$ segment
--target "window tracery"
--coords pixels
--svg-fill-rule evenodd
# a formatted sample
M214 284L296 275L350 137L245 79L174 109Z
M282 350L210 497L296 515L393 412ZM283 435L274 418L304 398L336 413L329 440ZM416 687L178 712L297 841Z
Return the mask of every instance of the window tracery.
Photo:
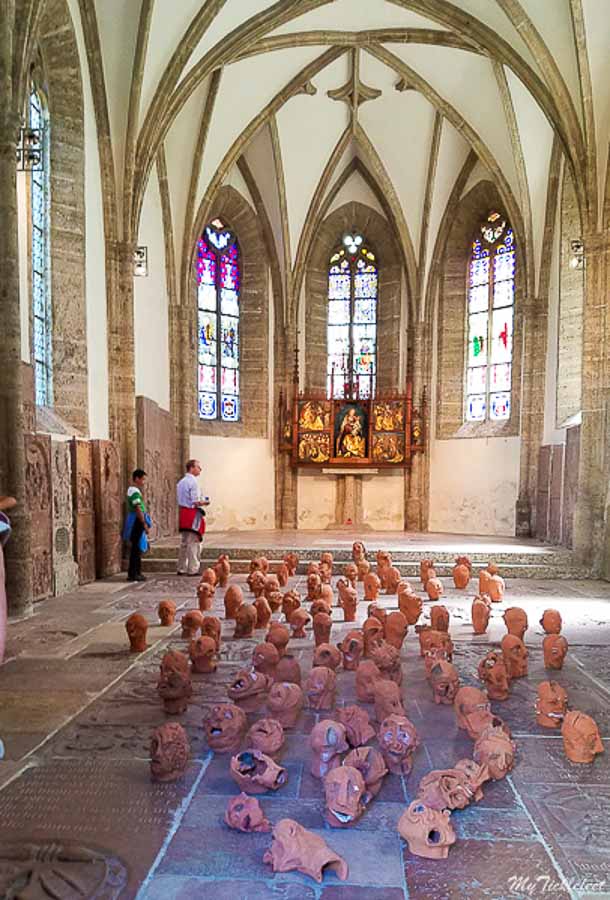
M52 386L53 365L52 342L52 309L50 263L50 154L49 150L50 124L47 104L41 90L32 82L28 99L27 116L27 128L39 132L40 162L29 171L31 223L30 236L30 261L31 269L33 352L36 405L51 406L53 397Z

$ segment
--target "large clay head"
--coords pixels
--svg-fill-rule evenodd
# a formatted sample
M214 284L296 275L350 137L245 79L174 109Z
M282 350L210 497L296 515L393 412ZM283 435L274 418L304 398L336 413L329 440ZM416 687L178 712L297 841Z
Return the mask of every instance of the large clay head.
M516 607L511 607L504 612L503 617L508 633L514 635L522 640L525 633L528 627L528 620L526 612L522 608Z
M313 629L315 645L317 647L323 644L329 644L332 627L332 620L331 616L324 612L317 612L313 618Z
M201 577L201 582L208 583L215 587L217 583L217 578L214 569L208 567L203 570Z
M265 639L268 642L273 644L276 648L281 659L281 657L285 654L290 638L290 633L287 627L275 622L273 622L270 628Z
M378 645L374 647L371 652L371 661L375 663L379 670L382 678L392 680L399 686L402 682L402 672L400 655L400 651L394 646L384 640Z
M398 823L398 830L401 836L407 843L411 853L418 856L431 859L445 859L448 855L450 846L456 841L455 833L450 821L451 814L448 810L440 811L427 806L422 800L415 799L401 817Z
M562 618L560 612L554 609L548 609L544 611L540 620L540 624L545 632L548 634L560 634L562 627Z
M358 747L348 753L344 760L344 765L353 767L360 771L365 783L367 793L371 799L378 794L382 786L383 780L388 771L381 753L376 748L370 747Z
M339 578L337 585L339 596L339 604L342 608L344 613L344 621L351 622L356 621L356 615L358 600L357 592L355 588L350 585L347 581Z
M126 629L130 645L130 652L141 652L145 651L147 647L146 640L146 636L148 627L148 623L145 617L139 613L132 613L125 622L125 629Z
M449 809L450 810L466 808L475 797L467 776L461 769L453 768L446 770L434 770L425 775L420 781L418 788L417 797L423 801L428 807L439 810Z
M343 574L348 581L352 587L356 587L358 576L358 569L355 563L352 562L345 565L343 570Z
M463 589L467 588L471 575L471 564L469 558L464 556L459 556L455 558L457 560L452 572L455 589Z
M312 668L304 684L304 691L307 698L307 703L310 708L320 710L332 709L335 703L336 681L336 676L334 670L322 666Z
M198 605L201 612L212 610L215 591L215 587L208 582L203 582L203 581L198 584L197 593Z
M511 679L527 676L528 672L528 652L522 640L515 636L508 634L501 640L501 647L508 673Z
M490 615L490 606L484 599L476 595L472 602L471 613L473 628L475 634L484 634L488 626Z
M380 725L377 736L378 742L386 764L390 772L397 774L408 774L412 769L414 752L419 744L417 732L414 725L406 716L390 715Z
M508 698L510 687L510 677L502 653L494 650L488 652L478 665L478 673L479 677L486 687L487 693L490 700L504 700Z
M432 630L447 632L449 631L449 623L450 619L449 612L445 606L441 605L430 608L430 614L431 626Z
M538 724L544 727L555 729L560 728L567 711L568 698L566 692L563 687L554 681L545 681L538 684L537 697L535 704L536 719Z
M333 870L341 881L345 881L348 876L348 866L344 859L332 850L321 837L307 830L293 819L282 819L273 827L271 847L263 855L263 862L270 864L274 872L299 871L321 883L325 869Z
M366 560L366 551L363 543L359 541L355 541L352 546L352 558L356 564L357 563L362 560Z
M170 599L165 599L160 602L158 608L158 616L161 625L166 627L174 624L176 609L176 604Z
M378 619L384 628L384 632L388 614L387 610L382 607L378 602L375 601L370 603L367 609L368 617L374 617Z
M321 596L322 582L319 574L311 573L307 577L307 595L306 599L311 602L317 599Z
M252 668L240 670L233 678L227 688L227 693L231 702L236 704L246 712L256 711L264 704L269 690L273 682L271 676L263 674Z
M363 580L364 588L364 599L368 601L373 601L377 599L381 585L380 578L374 573L370 572L365 575Z
M202 614L199 610L189 610L182 616L181 621L182 630L181 637L184 639L194 639L201 628L204 618Z
M180 714L186 711L189 698L192 692L192 685L188 657L179 651L172 650L164 654L160 664L160 673L157 688L158 693L163 702L165 712L169 714Z
M322 612L330 616L331 614L332 606L326 601L320 598L321 599L316 600L311 604L309 612L313 619L318 613Z
M342 657L340 650L335 646L329 643L321 643L316 645L313 657L313 667L323 666L336 671L341 663Z
M235 623L234 638L239 639L252 637L257 621L257 611L253 605L244 603L238 609L235 616Z
M218 583L222 587L226 586L230 573L230 563L228 555L224 554L220 554L214 567L214 569Z
M506 776L513 768L516 748L514 743L501 726L489 725L480 735L475 742L473 756L475 762L486 767L490 778L494 780L499 780Z
M176 780L184 774L190 758L190 744L185 729L177 722L168 722L154 730L151 739L150 758L151 756L150 768L152 780L163 782Z
M293 613L290 619L290 625L292 632L292 637L298 639L306 638L307 636L305 629L311 621L311 618L308 612L302 608L298 608Z
M372 660L364 660L359 663L356 672L356 689L357 699L361 702L370 703L374 702L377 683L381 678L381 672Z
M451 662L453 653L453 646L452 641L448 633L443 631L436 631L432 629L426 633L426 649L424 655L424 662L427 676L429 676L434 665L442 659Z
M399 611L406 617L408 625L415 625L417 622L422 612L423 604L422 598L410 591L399 591L398 598Z
M347 741L354 748L366 743L374 736L375 732L371 725L368 712L360 706L352 705L340 708L336 712L336 719L345 726Z
M385 640L390 644L400 650L408 631L408 622L406 617L399 611L394 611L387 615L385 626Z
M219 651L221 642L221 621L215 616L205 616L201 628L201 635L204 636L211 637L215 642L217 651Z
M425 589L426 585L429 575L429 571L434 568L434 563L432 559L422 559L420 562L420 577L423 589Z
M364 657L370 656L372 648L380 643L384 638L384 628L377 618L373 617L368 617L363 624L362 632L364 639Z
M341 764L340 755L348 750L345 728L341 723L328 719L324 719L316 724L312 729L310 735L311 761L310 770L313 777L323 778L327 773Z
M277 575L273 574L267 574L265 577L264 588L264 592L267 599L271 593L275 593L280 591L280 583Z
M449 705L453 704L456 695L459 688L459 674L455 666L444 659L441 659L433 665L430 672L430 682L433 692L434 700L436 704L444 704Z
M252 655L252 663L255 670L263 674L274 677L277 665L280 658L276 647L272 643L264 642L254 647Z
M560 670L563 666L564 660L568 650L568 641L560 634L547 634L543 640L543 645L544 665L546 669Z
M302 679L300 663L296 658L286 653L279 661L275 672L274 681L279 682L291 682L300 685Z
M284 731L280 722L276 719L266 717L258 720L250 727L246 737L246 745L255 749L273 758L279 754L284 742Z
M193 672L201 674L208 674L216 671L217 666L216 651L216 645L214 639L206 636L202 636L192 641L189 647L189 655L191 662Z
M294 727L303 707L303 693L301 687L297 684L289 682L277 682L271 687L267 700L267 708L272 717L278 720L284 728Z
M324 779L325 803L325 818L328 824L334 827L350 827L360 818L365 809L365 803L368 799L364 780L359 770L348 765L341 765L327 773Z
M284 556L283 560L287 567L290 576L294 576L296 574L299 560L297 554L293 552L289 552Z
M252 748L232 756L230 763L230 772L231 776L237 784L241 791L250 794L264 793L269 790L275 791L287 783L288 777L286 769L280 766L270 757L258 750Z
M468 686L458 689L454 702L454 709L458 728L466 730L471 738L475 739L480 731L478 724L481 713L490 713L490 704L487 696L481 690Z
M281 610L287 621L290 621L290 618L293 612L301 606L300 596L296 590L289 590L283 594L282 601Z
M356 670L362 658L364 649L364 641L362 632L359 630L351 630L343 639L339 647L343 657L343 669L351 671Z
M265 589L265 576L261 569L255 570L248 576L247 583L251 592L254 594L255 598L257 598L263 594Z
M444 593L444 588L442 583L438 577L428 577L425 588L427 594L430 600L433 601L438 600Z
M263 594L254 600L253 604L252 604L256 612L256 617L255 630L264 629L268 628L272 613L271 607L267 599Z
M230 799L225 812L225 822L230 828L247 833L271 831L271 824L265 817L259 802L255 797L251 797L242 792L236 797Z
M572 710L566 713L562 725L562 735L566 756L574 763L591 763L597 754L604 752L604 748L602 743L597 725L591 717L578 710Z
M218 704L212 708L204 719L203 724L206 740L209 747L216 752L237 752L245 734L247 725L246 713L234 704Z
M390 715L405 716L405 711L402 700L400 689L395 682L386 680L378 680L376 684L374 696L375 712L375 718L380 723Z

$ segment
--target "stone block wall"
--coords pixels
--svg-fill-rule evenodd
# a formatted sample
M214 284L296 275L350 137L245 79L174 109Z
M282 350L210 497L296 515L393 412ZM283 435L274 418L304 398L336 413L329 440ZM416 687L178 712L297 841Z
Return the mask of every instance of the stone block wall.
M573 523L578 481L578 471L580 447L580 427L576 426L566 430L566 444L543 445L539 450L536 519L536 537L542 541L571 548L573 544Z
M569 266L573 253L570 242L583 238L577 200L569 167L565 166L561 199L560 226L559 316L556 397L556 423L557 427L581 410L583 330L583 314L585 283L585 269L574 269Z
M175 426L171 414L162 409L153 401L148 398L139 396L136 400L137 432L137 465L147 472L147 481L144 494L147 507L153 521L152 538L165 537L177 533L176 483L181 468L176 458Z

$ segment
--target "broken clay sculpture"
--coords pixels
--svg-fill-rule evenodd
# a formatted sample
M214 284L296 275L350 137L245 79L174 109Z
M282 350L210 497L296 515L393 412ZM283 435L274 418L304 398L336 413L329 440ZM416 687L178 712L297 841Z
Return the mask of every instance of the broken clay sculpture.
M273 827L271 847L265 851L263 862L270 864L274 872L284 872L297 870L321 883L325 869L333 870L341 881L345 881L348 876L348 866L344 859L333 851L320 836L307 830L293 819L282 819Z
M428 807L438 810L453 810L466 808L474 798L474 794L465 771L457 768L443 770L434 770L425 775L420 781L418 789L417 798L423 801Z
M374 798L379 792L382 786L384 777L389 773L381 753L377 748L361 746L349 752L343 762L344 766L351 766L360 771L365 783L367 793L370 799Z
M310 735L311 760L310 769L312 775L317 778L323 778L333 769L341 765L340 755L348 750L345 727L339 722L328 719L324 719L316 724L312 729Z
M236 753L243 739L247 725L246 713L235 704L218 704L211 709L203 721L203 725L207 743L210 748L216 752L225 753Z
M272 827L270 823L265 817L259 802L255 797L250 797L242 792L236 797L230 799L225 812L225 823L231 828L246 833L270 832Z
M288 777L286 769L280 766L270 757L258 750L252 748L231 757L230 765L230 774L242 792L250 794L264 793L269 790L275 791L287 783Z
M410 852L417 856L430 859L443 859L447 858L450 846L455 843L456 839L455 833L450 821L451 814L448 810L440 811L427 806L422 800L416 799L410 805L400 818L398 824L399 833L407 843Z
M369 715L367 711L361 707L356 705L350 705L336 710L336 717L339 722L345 726L347 740L351 747L356 748L368 742L376 734L370 723Z
M261 708L265 703L269 691L273 682L271 676L265 675L252 668L239 671L233 678L227 688L227 693L230 700L246 712L254 712Z

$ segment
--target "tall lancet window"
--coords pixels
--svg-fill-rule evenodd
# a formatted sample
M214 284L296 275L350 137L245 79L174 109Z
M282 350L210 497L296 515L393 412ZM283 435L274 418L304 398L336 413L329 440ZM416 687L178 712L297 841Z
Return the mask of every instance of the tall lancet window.
M47 105L41 91L32 83L29 97L27 113L27 127L37 134L39 154L29 171L31 216L31 264L33 352L35 379L35 398L38 405L52 405L52 310L50 264L50 125Z
M197 246L196 272L198 288L198 403L199 417L204 420L238 421L240 417L239 382L239 359L240 261L238 244L235 235L219 219L215 219L205 228Z
M507 420L510 416L511 403L515 266L516 258L513 231L502 216L495 211L490 213L480 227L479 233L473 242L469 267L467 367L465 421Z
M376 361L378 274L376 258L361 233L344 235L341 246L330 258L328 282L327 357L327 395L334 398L349 397L367 398L374 396L376 380Z

